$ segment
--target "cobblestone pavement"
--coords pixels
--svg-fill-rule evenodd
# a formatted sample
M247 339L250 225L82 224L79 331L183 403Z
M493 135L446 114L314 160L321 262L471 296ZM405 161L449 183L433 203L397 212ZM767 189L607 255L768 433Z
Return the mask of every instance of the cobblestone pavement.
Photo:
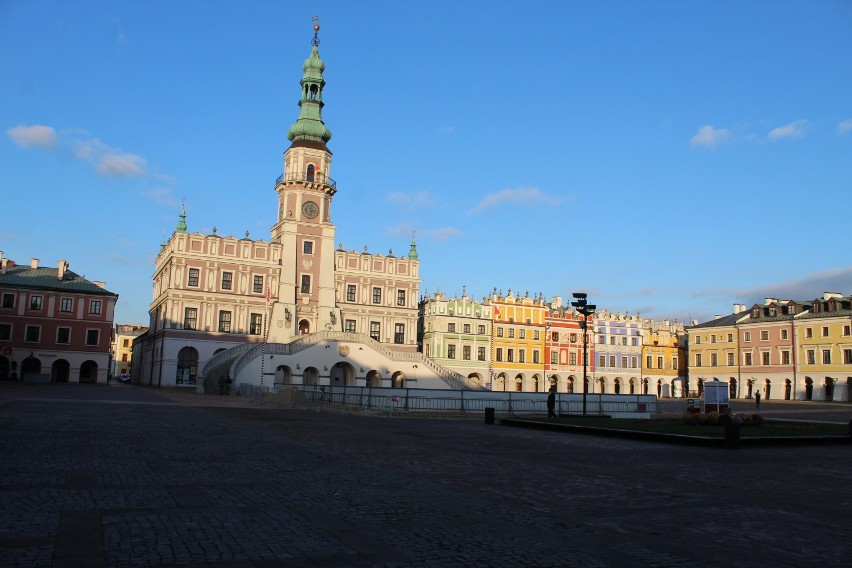
M848 566L852 548L852 446L764 447L730 450L653 443L488 425L481 421L407 419L271 408L241 399L125 386L0 384L0 566L137 567L159 566L308 567L553 567ZM831 407L832 421L849 422L852 406L843 417Z

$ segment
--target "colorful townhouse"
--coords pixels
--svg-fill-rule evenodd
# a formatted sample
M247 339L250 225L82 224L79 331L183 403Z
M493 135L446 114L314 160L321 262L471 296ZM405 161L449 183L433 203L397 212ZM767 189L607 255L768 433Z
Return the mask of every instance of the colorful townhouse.
M510 288L506 297L494 290L491 297L493 323L492 350L493 348L492 371L493 379L491 389L497 391L547 392L550 382L545 379L544 350L545 321L548 309L540 295L532 298L527 294L515 296Z
M556 384L558 392L573 393L583 393L584 366L583 362L584 350L584 317L571 308L563 306L561 297L553 297L546 319L545 353L546 373L550 384ZM585 392L590 392L589 383L594 375L594 346L591 329L586 334L586 350L587 362L585 369L587 383ZM588 323L590 328L594 325L594 316L590 316Z
M426 296L419 302L418 343L425 357L444 367L463 375L478 384L485 386L490 380L491 364L492 306L488 300L478 301L472 298L463 290L461 297L447 298L446 294L439 292Z
M792 384L784 383L785 392L790 388L798 400L849 401L852 382L852 298L835 293L825 293L822 298L813 299L808 311L797 318L795 339L799 347L799 355L797 361L797 371L792 380Z
M614 313L603 310L596 312L594 320L595 352L596 359L595 378L590 392L619 394L640 393L642 344L641 318L628 314Z
M640 387L637 392L643 394L655 393L661 398L666 392L673 398L682 398L688 396L689 388L687 373L685 331L682 323L669 321L642 320L642 355L639 361L642 365Z

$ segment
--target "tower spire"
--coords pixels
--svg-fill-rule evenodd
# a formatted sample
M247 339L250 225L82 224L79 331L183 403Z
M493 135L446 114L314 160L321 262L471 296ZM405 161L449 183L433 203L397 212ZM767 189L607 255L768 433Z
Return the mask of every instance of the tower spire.
M315 34L311 42L313 46L310 54L303 66L303 76L300 83L301 87L301 94L299 103L300 111L298 119L290 128L287 136L294 146L305 145L310 146L318 144L324 149L326 144L332 137L331 131L326 127L322 119L321 112L323 107L322 94L325 84L323 77L325 66L319 55L318 50L319 41L318 34L320 27L316 22L313 27ZM318 16L311 19L318 22Z

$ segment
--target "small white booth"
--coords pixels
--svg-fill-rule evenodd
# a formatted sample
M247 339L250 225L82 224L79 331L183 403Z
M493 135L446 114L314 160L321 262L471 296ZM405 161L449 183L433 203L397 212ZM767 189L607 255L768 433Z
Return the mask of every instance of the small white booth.
M716 412L720 414L726 414L730 412L729 401L729 388L728 384L720 381L708 381L703 383L703 394L701 398L701 407L702 413Z

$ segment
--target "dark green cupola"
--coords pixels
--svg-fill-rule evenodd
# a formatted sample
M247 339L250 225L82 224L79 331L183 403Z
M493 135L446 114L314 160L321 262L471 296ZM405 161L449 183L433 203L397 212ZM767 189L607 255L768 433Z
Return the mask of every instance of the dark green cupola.
M319 24L314 26L315 33L312 43L313 47L310 55L303 65L304 74L301 80L300 114L298 119L290 128L287 136L293 146L302 145L315 146L318 142L325 150L325 144L332 138L332 133L325 125L322 119L321 112L323 106L322 95L325 84L322 73L325 69L324 62L320 59L318 51L319 40L318 38Z

